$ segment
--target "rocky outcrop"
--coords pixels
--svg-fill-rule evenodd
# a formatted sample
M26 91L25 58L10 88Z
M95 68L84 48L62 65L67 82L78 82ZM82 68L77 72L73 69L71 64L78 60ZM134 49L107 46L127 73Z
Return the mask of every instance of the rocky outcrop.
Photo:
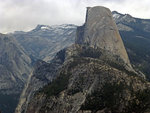
M89 7L87 8L86 21L84 25L78 28L77 29L77 34L76 43L78 44L82 44L87 45L94 48L99 48L107 50L111 52L113 52L111 53L118 56L129 66L131 66L123 43L121 38L114 20L113 19L111 11L107 8L101 7L102 6L98 6L96 7Z
M64 50L63 50L59 52L58 52L54 59L49 63L47 63L41 60L38 60L34 65L33 73L31 73L26 84L19 100L18 106L17 107L15 111L15 113L25 113L28 106L28 104L31 99L36 91L37 91L41 88L46 85L50 82L55 78L56 78L57 73L59 69L60 69L65 57L64 58L65 53L64 55Z
M86 23L82 26L77 29L77 33L76 44L69 47L64 50L63 55L60 55L59 58L64 59L60 69L56 73L56 78L51 82L38 91L31 99L26 110L26 113L82 113L99 113L101 112L106 113L110 112L119 113L124 112L122 113L143 112L148 111L150 107L150 84L144 79L138 76L136 72L125 67L132 68L129 61L128 56L124 47L121 39L111 15L110 11L106 8L102 7L94 7L92 8L88 8L87 13Z
M111 112L127 112L131 111L136 112L138 111L133 107L140 108L142 104L135 104L137 105L131 104L137 101L141 101L141 103L145 105L150 102L149 100L150 94L143 98L147 98L147 101L141 99L137 96L140 91L142 96L147 89L148 93L150 90L150 86L148 82L134 73L127 70L121 65L115 62L105 61L104 57L110 53L105 53L101 50L96 50L92 48L78 46L74 45L66 50L67 59L64 63L62 67L58 70L56 79L38 91L30 101L28 105L26 113L78 113L82 112L84 113L88 112L90 113L94 112L97 113L104 110L104 113ZM143 109L147 110L149 107ZM142 110L141 108L137 110Z

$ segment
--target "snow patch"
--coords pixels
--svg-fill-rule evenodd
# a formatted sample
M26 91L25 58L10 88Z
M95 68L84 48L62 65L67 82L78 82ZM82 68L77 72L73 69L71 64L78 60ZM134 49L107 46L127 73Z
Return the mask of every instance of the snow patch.
M50 27L57 29L55 28L63 29L76 28L76 26L71 24L64 24L60 25L54 25Z
M119 14L113 14L113 18L117 19L121 16Z
M44 30L48 30L51 29L47 26L42 26L41 29Z

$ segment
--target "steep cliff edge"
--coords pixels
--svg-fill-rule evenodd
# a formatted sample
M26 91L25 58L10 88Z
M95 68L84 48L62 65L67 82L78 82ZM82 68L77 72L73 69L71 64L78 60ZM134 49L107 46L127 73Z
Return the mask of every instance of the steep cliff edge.
M121 113L143 112L150 110L150 94L149 96L150 88L150 84L145 80L137 75L132 68L129 61L128 56L125 49L115 24L112 18L111 13L108 9L103 7L97 6L98 7L88 8L87 13L86 23L82 26L78 28L77 33L76 44L63 50L64 52L58 55L61 59L63 56L63 61L60 68L56 71L55 79L37 92L35 94L31 99L25 111L27 113L88 113L106 113L110 112Z
M107 50L111 52L115 55L119 56L127 65L131 67L130 62L123 43L118 30L115 22L113 19L111 11L107 8L102 7L98 6L96 7L89 7L87 8L86 21L84 25L80 27L77 28L77 34L76 43L78 44L82 44L95 48L99 48Z

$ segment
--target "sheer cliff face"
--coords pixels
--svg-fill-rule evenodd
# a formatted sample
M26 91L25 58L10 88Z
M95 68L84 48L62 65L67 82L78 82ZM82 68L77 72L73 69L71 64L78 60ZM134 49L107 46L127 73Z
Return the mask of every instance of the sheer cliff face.
M11 37L7 35L0 34L0 92L4 94L15 94L20 93L22 87L26 80L27 76L30 72L31 68L30 66L31 60L24 51L22 47L18 45L16 41Z
M129 61L128 56L124 47L124 45L121 38L116 25L113 19L111 11L109 9L99 6L95 7L89 7L87 8L86 21L84 25L80 27L77 28L77 32L76 43L78 44L82 44L87 45L94 48L99 48L107 50L111 52L115 55L119 56L128 66L130 66L130 62Z
M0 34L0 108L3 113L13 113L18 101L19 97L20 94L27 79L29 72L30 74L31 68L31 60L25 52L23 48L11 37L8 35Z

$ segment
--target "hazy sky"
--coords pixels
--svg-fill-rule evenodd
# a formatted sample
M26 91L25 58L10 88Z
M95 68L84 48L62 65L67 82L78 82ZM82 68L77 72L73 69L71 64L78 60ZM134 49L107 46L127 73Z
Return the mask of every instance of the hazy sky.
M38 24L52 25L59 24L73 24L80 25L84 23L85 15L87 6L93 6L97 5L104 6L110 8L113 12L113 10L117 10L118 12L131 14L133 16L141 18L149 18L150 20L150 0L0 0L0 31L1 33L12 32L18 30L22 30L27 31L32 29Z

